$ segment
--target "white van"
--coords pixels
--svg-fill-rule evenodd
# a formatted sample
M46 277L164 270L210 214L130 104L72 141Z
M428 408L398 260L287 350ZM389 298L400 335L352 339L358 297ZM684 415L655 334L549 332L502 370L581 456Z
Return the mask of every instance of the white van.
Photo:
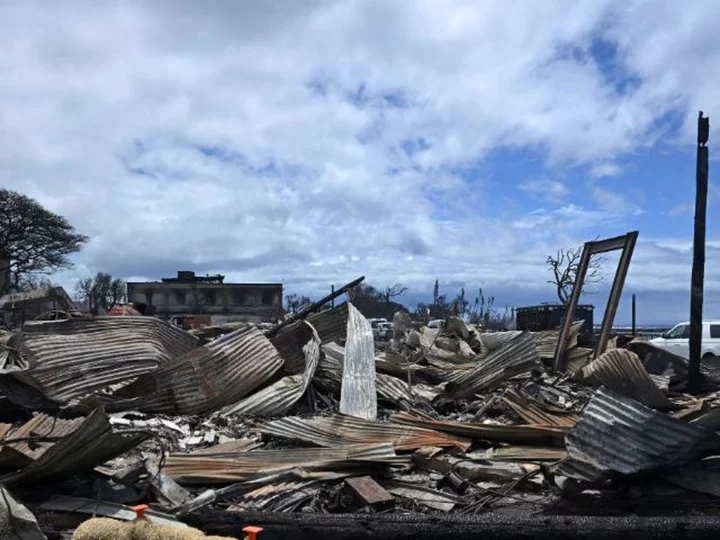
M660 337L650 340L653 345L666 350L684 358L689 359L689 346L690 322L684 322L677 325ZM712 320L714 321L703 321L702 330L702 334L701 357L704 358L716 356L720 356L720 321Z

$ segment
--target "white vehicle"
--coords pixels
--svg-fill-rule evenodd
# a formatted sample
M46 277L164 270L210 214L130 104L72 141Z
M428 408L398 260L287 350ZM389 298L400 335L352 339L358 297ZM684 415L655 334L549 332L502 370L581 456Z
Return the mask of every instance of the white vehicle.
M369 321L371 326L374 339L379 339L379 329L381 323L387 323L387 318L371 318L367 320Z
M378 324L378 339L387 341L392 339L393 335L394 327L394 323L390 322L386 322Z
M689 346L690 322L684 322L677 325L660 337L650 340L653 345L673 353L674 354L689 359ZM720 321L703 321L702 328L701 357L706 358L716 356L720 356Z
M445 320L443 319L435 319L437 320L432 320L428 322L427 327L433 329L440 329L444 326Z

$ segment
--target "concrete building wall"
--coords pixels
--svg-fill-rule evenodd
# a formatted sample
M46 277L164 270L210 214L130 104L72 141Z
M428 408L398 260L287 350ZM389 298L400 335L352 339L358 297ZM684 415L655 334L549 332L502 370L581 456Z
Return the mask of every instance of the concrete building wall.
M186 316L203 314L216 315L230 315L243 316L270 321L282 315L282 284L246 284L162 282L147 282L143 283L128 283L128 301L153 305L160 316Z

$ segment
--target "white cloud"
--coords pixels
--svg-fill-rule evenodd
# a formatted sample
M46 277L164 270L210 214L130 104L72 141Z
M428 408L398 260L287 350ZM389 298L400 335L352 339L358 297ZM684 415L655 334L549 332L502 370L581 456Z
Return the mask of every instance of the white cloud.
M616 163L609 162L607 163L603 163L593 166L591 170L591 174L593 178L597 178L612 177L620 175L622 172L622 168Z
M550 180L531 180L520 184L519 188L523 191L549 200L558 201L560 200L569 193L568 188L561 182Z
M694 209L694 205L689 203L680 203L668 210L667 215L673 217L689 213L693 213Z
M643 3L587 0L578 2L457 2L216 2L209 6L191 2L9 3L0 8L0 97L4 107L0 120L0 185L24 192L66 216L93 240L77 258L79 271L109 270L117 275L156 278L192 264L200 271L224 271L233 280L286 280L317 291L364 273L377 282L403 281L418 288L438 277L470 282L511 283L541 273L546 253L620 225L624 216L640 211L622 194L598 187L592 190L593 207L568 200L572 189L559 181L535 180L517 187L536 194L546 190L562 205L521 216L511 200L487 196L485 179L464 172L499 148L540 150L550 170L585 164L601 177L616 174L616 158L652 145L666 129L662 119L675 112L687 123L695 117L697 105L720 111L717 94L716 4ZM588 52L593 38L599 36L618 44L620 67L639 81L622 93ZM651 265L649 272L661 273L669 266ZM672 266L672 252L662 259Z
M639 215L643 213L643 210L627 201L625 196L606 188L594 187L592 190L592 196L598 206L610 214L615 216L634 215Z

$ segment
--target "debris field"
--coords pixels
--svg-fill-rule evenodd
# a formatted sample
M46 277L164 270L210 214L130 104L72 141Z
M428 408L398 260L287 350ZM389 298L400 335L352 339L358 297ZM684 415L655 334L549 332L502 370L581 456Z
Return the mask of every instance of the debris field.
M551 370L560 332L486 332L455 317L440 330L414 326L406 314L394 315L395 337L377 352L369 323L352 304L345 303L275 328L244 324L187 332L155 317L127 316L35 321L0 335L0 531L26 529L29 538L62 537L93 515L133 520L133 505L148 504L152 521L182 526L186 519L207 511L248 512L475 514L493 512L597 515L646 511L718 514L720 503L720 396L711 365L704 370L705 394L687 395L687 361L644 342L613 338L597 359L575 323L564 346L565 372Z

